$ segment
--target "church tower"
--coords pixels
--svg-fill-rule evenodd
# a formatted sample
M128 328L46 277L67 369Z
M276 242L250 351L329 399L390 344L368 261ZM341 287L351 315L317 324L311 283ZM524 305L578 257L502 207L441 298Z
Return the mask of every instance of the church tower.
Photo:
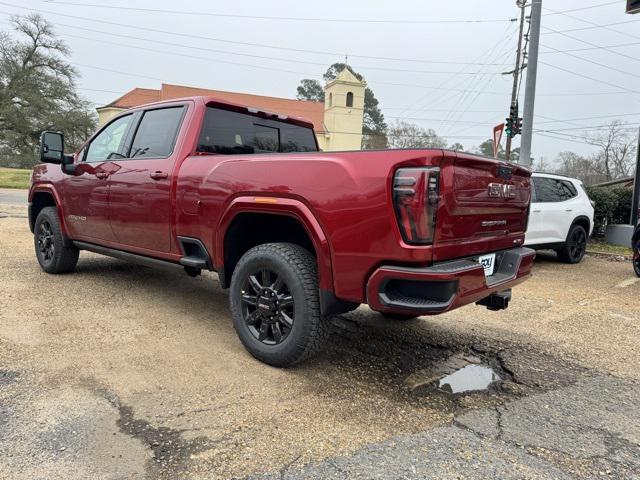
M324 117L324 123L327 132L323 138L318 138L321 150L361 150L364 104L364 99L366 83L357 79L348 68L344 68L335 79L326 84L325 88Z

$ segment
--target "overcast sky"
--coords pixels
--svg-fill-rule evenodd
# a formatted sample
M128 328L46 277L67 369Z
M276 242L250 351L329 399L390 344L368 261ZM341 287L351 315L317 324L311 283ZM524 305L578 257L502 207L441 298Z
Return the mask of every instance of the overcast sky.
M199 0L166 1L0 0L2 30L8 29L8 15L38 11L51 21L72 49L72 62L82 75L79 84L85 97L101 106L134 87L159 88L161 81L215 89L294 98L300 78L319 78L330 63L347 59L356 71L362 73L377 96L388 123L399 117L432 129L452 143L460 141L468 150L490 136L493 125L503 122L508 111L512 78L498 73L514 69L518 23L509 21L519 14L514 0L408 1L356 1L244 0L222 2ZM534 129L545 131L534 133L532 155L552 160L563 149L589 154L594 148L581 141L587 127L591 133L617 117L635 127L640 123L640 15L625 15L624 1L544 0Z

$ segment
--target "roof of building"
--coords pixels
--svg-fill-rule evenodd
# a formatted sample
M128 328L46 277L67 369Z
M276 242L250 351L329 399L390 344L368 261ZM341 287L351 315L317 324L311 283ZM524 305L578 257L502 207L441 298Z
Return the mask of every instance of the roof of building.
M139 88L135 88L107 105L97 108L130 108L159 101L196 96L209 96L234 103L282 114L303 118L311 122L318 133L327 131L323 124L324 115L324 103L300 100L224 91L168 84L162 83L160 90Z

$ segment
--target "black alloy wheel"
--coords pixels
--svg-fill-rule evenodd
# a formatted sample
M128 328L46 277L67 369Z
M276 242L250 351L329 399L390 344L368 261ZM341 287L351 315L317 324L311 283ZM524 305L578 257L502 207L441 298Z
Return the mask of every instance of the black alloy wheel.
M259 360L275 367L289 367L318 353L326 342L330 331L330 321L321 311L316 258L312 253L299 245L284 242L261 244L244 253L233 270L230 287L230 306L234 327L242 343L249 353Z
M582 259L586 251L587 239L587 234L584 228L579 225L574 225L569 232L565 245L561 249L557 250L558 256L561 261L572 264L579 263Z
M50 264L53 260L55 253L55 247L53 230L51 225L46 219L40 223L37 234L37 246L40 257L45 264Z
M639 277L640 277L640 240L638 240L634 243L633 250L633 266L635 274Z
M48 273L56 274L72 272L75 268L79 255L79 251L68 238L65 237L61 228L56 207L45 207L37 215L34 225L34 245L37 260L43 270Z
M253 272L245 276L244 284L242 292L242 315L247 326L252 335L259 341L267 345L276 345L285 340L292 330L295 318L294 299L282 275L279 275L268 268L263 268L259 271Z

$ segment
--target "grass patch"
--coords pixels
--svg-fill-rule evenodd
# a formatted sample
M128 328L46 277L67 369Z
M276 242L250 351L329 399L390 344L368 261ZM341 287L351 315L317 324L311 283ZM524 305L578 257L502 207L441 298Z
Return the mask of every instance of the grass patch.
M0 167L0 188L12 188L25 189L29 188L29 183L31 174L31 170L25 169L8 168Z
M621 255L632 255L632 248L623 246L609 244L604 241L600 240L595 240L591 239L587 246L587 250L590 251L602 253L607 253Z

